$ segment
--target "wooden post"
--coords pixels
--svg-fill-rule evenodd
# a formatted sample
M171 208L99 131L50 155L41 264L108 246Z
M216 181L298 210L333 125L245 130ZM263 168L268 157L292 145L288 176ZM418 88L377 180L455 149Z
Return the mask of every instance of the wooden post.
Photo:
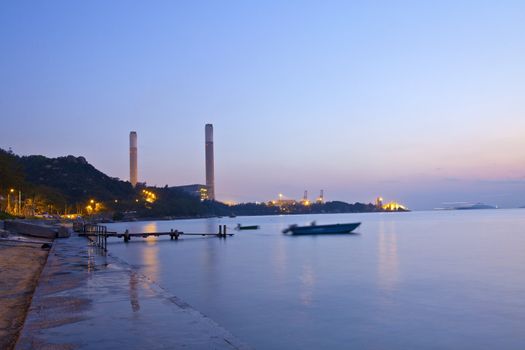
M222 235L222 227L220 224L219 227L218 237L221 237Z
M227 236L227 230L226 225L223 225L223 233L225 239Z
M126 230L124 234L124 242L127 242L125 243L129 242L130 239L129 232L126 228Z

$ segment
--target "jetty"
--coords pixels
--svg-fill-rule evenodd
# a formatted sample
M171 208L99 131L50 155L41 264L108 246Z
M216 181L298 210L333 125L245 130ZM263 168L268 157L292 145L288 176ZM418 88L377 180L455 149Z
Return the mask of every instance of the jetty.
M227 233L227 225L219 225L217 233L200 233L184 232L172 229L166 232L134 232L132 233L127 230L124 232L108 231L106 226L94 224L75 223L73 226L73 230L79 234L77 235L86 237L94 241L97 245L107 252L107 241L108 237L123 238L125 243L129 242L132 238L145 238L152 237L169 236L171 240L177 240L183 236L214 236L220 238L225 238L233 236L233 233Z

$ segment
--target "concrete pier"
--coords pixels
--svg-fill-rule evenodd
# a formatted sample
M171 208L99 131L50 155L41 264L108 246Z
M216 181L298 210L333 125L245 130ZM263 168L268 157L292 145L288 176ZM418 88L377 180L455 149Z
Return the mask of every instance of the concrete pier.
M42 273L25 323L16 347L18 349L48 348L59 349L113 349L117 348L136 349L247 349L249 348L220 326L159 286L122 261L110 254L105 254L98 248L89 244L86 239L75 235L68 239L56 241L49 255L47 263Z

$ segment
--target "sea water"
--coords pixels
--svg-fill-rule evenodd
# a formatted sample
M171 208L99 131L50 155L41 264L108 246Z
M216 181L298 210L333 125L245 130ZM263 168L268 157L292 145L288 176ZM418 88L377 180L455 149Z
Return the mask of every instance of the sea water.
M117 239L110 240L108 247L110 253L127 262L171 293L214 320L245 342L260 349L525 349L525 210L508 210L436 211L427 212L269 216L119 223L109 225L110 230L137 232L168 231L172 229L187 232L217 232L219 225L226 225L235 236L222 239L214 237L184 236L177 241L165 237L144 239L134 237L128 245ZM354 235L287 236L280 232L290 224L306 225L313 221L321 224L363 222ZM237 223L261 226L258 231L233 231Z

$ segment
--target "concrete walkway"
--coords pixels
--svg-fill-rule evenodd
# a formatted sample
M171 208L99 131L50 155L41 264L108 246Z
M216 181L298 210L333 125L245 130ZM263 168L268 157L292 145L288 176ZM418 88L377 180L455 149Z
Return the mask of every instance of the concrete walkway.
M68 239L56 240L41 276L23 329L16 349L113 349L117 348L136 349L247 349L247 347L214 322L164 290L129 266L110 254L105 255L99 248L89 245L86 239L75 235Z
M45 264L48 254L49 249L42 249L41 244L29 243L24 243L24 241L16 241L17 237L12 236L5 239L0 239L0 349L13 349L19 334L23 326L27 311L30 306L32 297L38 282L40 274Z

